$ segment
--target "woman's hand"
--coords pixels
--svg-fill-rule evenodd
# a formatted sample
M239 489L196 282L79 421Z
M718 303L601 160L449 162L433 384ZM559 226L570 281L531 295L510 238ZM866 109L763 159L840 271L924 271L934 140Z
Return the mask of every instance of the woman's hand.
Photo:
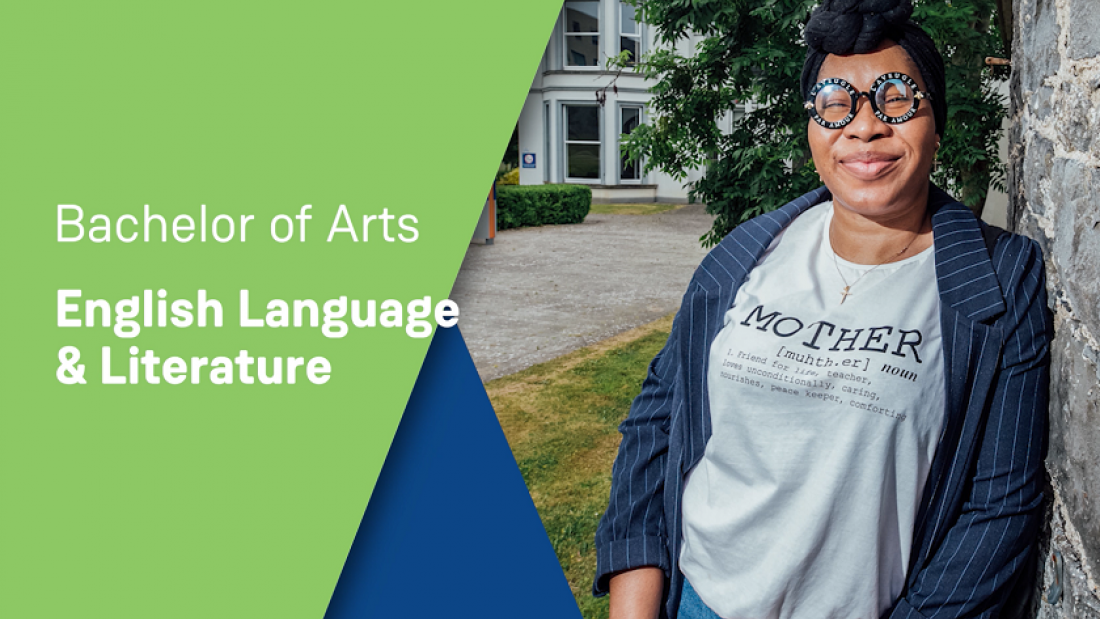
M610 579L610 619L656 619L659 615L664 585L664 572L658 567L642 567L617 574Z

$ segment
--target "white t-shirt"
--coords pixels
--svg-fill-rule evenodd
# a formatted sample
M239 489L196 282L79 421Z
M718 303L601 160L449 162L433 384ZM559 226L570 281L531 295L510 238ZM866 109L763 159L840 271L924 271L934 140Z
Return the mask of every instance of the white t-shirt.
M833 253L828 237L833 205L828 201L804 212L776 239L740 289L710 350L708 381L713 432L701 460L688 474L683 497L683 548L679 565L702 600L724 619L876 619L901 593L908 565L914 521L942 425L945 404L939 300L932 247L910 258L876 267L845 262ZM841 303L846 278L851 294Z

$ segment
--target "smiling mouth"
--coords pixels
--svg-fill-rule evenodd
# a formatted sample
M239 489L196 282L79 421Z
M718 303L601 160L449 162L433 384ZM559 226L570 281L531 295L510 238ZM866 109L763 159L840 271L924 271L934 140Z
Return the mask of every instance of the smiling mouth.
M863 180L872 180L882 175L897 162L900 158L881 155L857 155L852 157L841 159L840 164L844 169L857 178Z

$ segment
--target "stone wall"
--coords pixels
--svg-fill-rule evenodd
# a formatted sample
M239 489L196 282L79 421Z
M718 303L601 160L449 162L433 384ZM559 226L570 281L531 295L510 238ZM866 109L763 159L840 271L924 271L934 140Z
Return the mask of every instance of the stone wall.
M1040 242L1045 253L1056 335L1053 345L1048 469L1051 486L1048 516L1043 539L1040 588L1029 614L1041 618L1100 619L1100 366L1100 0L1014 0L1013 70L1011 87L1010 226ZM1045 599L1059 589L1055 556L1062 559L1061 595L1053 603Z

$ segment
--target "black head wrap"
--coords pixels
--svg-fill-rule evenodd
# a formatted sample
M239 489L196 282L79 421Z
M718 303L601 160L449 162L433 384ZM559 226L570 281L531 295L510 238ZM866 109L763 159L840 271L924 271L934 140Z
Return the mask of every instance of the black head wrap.
M919 71L931 98L937 135L943 135L947 112L944 62L930 37L920 26L909 20L912 10L911 0L822 0L821 4L814 10L805 29L805 38L809 48L801 77L801 89L804 98L808 98L809 92L817 82L821 65L828 54L859 54L871 52L885 40L895 41L906 51Z

